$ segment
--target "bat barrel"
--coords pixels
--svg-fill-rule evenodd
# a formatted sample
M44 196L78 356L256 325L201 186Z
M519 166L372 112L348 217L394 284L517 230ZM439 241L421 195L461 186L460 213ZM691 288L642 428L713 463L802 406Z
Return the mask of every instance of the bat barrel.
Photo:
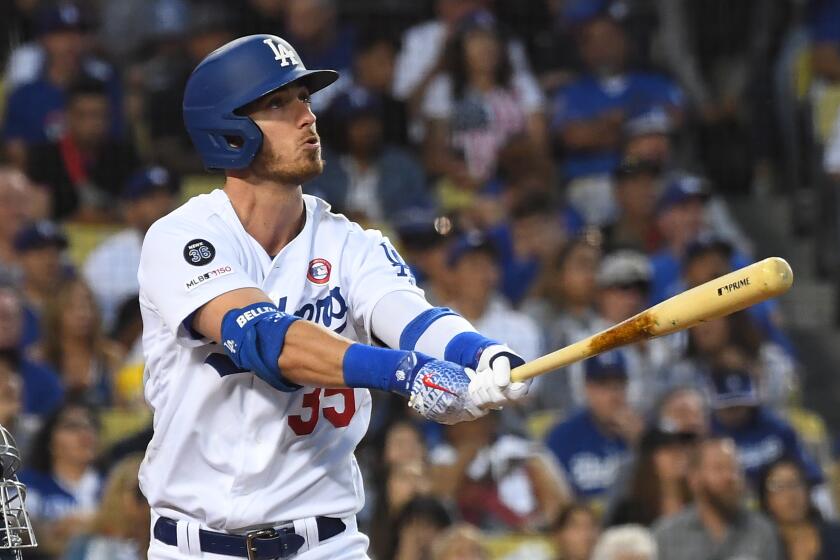
M665 335L693 326L700 322L725 316L765 300L782 294L790 288L793 282L793 273L788 263L780 257L771 257L727 274L672 297L612 327L518 367L512 371L512 380L521 381L622 346L643 340Z

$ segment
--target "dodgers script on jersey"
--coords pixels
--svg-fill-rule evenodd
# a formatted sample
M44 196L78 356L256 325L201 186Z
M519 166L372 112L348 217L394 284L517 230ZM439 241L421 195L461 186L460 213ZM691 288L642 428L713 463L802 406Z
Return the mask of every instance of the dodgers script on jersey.
M200 337L189 328L189 318L201 305L230 290L249 287L261 288L281 310L319 324L352 340L371 343L370 322L373 309L382 296L401 289L420 293L409 270L387 239L376 231L368 231L329 211L329 204L315 197L304 195L306 215L304 229L274 259L244 230L225 192L219 190L194 198L153 225L145 238L139 271L140 301L144 325L143 342L146 361L145 396L154 411L154 434L141 469L140 484L155 514L177 519L193 520L210 529L233 532L315 516L343 517L357 513L364 501L361 475L352 453L366 431L370 415L371 399L368 390L307 387L288 393L279 391L249 372L239 371L220 346Z

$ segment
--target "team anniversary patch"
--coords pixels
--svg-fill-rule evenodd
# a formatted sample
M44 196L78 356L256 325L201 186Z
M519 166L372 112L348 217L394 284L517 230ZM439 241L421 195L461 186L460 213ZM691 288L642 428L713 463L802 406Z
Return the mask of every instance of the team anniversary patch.
M205 273L199 275L187 282L185 286L188 292L205 283L212 280L232 273L233 271L231 266L225 265Z
M320 258L316 258L309 262L308 268L307 279L316 284L324 284L329 281L331 272L331 264L326 259Z

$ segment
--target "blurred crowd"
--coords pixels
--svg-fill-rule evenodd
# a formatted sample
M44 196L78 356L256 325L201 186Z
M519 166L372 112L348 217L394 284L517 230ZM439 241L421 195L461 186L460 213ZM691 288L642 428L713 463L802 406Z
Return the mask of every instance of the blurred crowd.
M150 517L136 474L153 426L143 395L142 329L136 274L144 232L185 198L220 187L224 177L205 173L181 123L181 98L190 71L204 56L238 35L277 33L295 46L307 67L339 69L342 79L313 98L327 168L303 190L327 199L335 211L389 234L432 304L453 307L489 337L504 341L528 360L613 325L660 301L762 257L728 207L733 197L787 196L802 183L840 184L840 0L430 0L418 3L389 0L6 0L0 4L0 60L5 61L0 89L0 424L11 430L27 457L22 479L40 547L26 559L144 559ZM840 559L833 440L818 414L800 405L806 376L777 304L769 302L675 335L617 350L537 379L526 401L471 423L444 427L419 421L399 398L377 393L369 433L356 454L366 478L367 503L359 518L376 560L450 559L609 560L743 558Z

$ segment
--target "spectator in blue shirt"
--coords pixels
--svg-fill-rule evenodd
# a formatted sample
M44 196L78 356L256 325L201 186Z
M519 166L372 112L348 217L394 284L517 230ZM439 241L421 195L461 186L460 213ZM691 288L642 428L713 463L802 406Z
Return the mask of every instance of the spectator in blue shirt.
M642 420L628 405L626 392L627 386L627 371L625 359L620 351L611 351L586 361L584 365L586 406L553 428L546 437L546 445L556 456L574 493L580 498L587 500L603 498L615 481L620 466L629 454L629 447L642 431Z
M40 13L38 19L39 41L44 53L44 61L38 78L13 89L9 95L0 135L11 160L21 165L25 162L27 146L59 139L64 127L64 109L67 87L81 78L94 79L104 83L114 108L109 125L111 136L117 136L122 130L122 93L118 74L110 65L86 52L89 39L86 35L88 26L79 7L71 2L63 5L46 6Z
M711 426L713 434L731 438L735 441L741 464L748 479L753 483L757 483L762 470L783 456L793 457L802 465L809 483L818 487L825 480L821 468L805 450L803 444L791 425L762 405L757 388L749 371L742 367L714 369L709 378L709 388L712 409Z
M33 453L20 476L20 481L28 487L26 504L38 538L38 552L49 557L62 553L70 539L83 532L97 509L102 479L93 467L96 456L99 431L98 419L93 409L82 403L69 401L50 416L35 437L32 446Z
M571 182L570 195L572 203L585 214L590 222L599 223L610 216L611 205L608 176L619 162L619 153L624 123L630 117L660 106L678 118L683 102L679 89L667 78L661 75L638 72L627 68L627 52L625 32L620 22L606 15L599 15L584 23L578 32L578 46L586 70L581 78L557 92L552 105L551 127L565 154L564 175Z

